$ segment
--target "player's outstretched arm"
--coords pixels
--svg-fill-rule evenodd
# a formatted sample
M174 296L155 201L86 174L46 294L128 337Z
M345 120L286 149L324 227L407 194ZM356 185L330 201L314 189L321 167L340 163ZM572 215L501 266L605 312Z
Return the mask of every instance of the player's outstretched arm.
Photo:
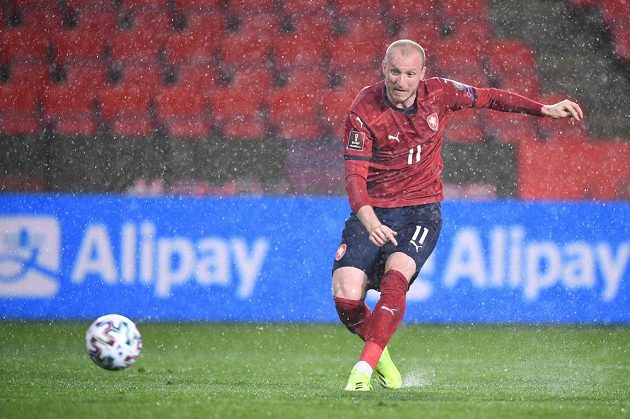
M544 105L542 108L542 113L546 116L556 119L568 117L574 118L575 120L580 121L583 117L583 112L578 104L569 100L564 100L552 105Z

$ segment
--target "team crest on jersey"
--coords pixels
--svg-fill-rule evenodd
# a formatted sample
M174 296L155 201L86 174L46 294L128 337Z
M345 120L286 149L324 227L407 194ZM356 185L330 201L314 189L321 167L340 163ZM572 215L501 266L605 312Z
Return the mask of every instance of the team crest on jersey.
M335 254L335 260L338 261L344 256L346 252L347 246L345 243L342 243L338 248Z
M434 131L438 131L439 123L438 113L433 113L428 116L426 120L429 127Z
M363 151L365 142L366 134L362 132L352 130L349 135L347 149L355 150L359 151Z

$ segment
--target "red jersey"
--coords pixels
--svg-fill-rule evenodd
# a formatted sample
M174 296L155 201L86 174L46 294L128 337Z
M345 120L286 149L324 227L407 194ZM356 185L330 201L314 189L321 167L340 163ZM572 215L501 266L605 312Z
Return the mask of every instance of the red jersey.
M443 166L441 151L443 142L442 135L449 113L465 108L483 107L508 112L522 112L541 116L542 104L505 90L490 88L477 88L443 78L431 78L420 82L417 90L416 103L412 108L404 109L394 107L386 96L384 81L364 88L354 100L346 117L344 145L344 159L346 188L351 206L355 211L365 204L386 208L410 206L437 202L443 200L443 187L441 181Z

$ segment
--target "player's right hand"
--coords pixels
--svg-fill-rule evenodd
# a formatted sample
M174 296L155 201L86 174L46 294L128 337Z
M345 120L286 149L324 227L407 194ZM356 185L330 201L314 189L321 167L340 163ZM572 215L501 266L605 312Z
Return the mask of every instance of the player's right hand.
M386 243L391 241L396 247L398 243L395 238L398 232L396 232L385 225L381 224L372 229L369 233L370 233L369 238L372 243L380 247Z

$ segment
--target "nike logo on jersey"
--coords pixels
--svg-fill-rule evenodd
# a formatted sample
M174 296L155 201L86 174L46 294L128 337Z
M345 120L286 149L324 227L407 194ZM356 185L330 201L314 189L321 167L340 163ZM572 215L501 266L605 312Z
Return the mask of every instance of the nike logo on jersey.
M397 132L396 136L390 135L388 135L388 139L397 140L395 141L400 142L399 136L400 132Z
M385 310L391 313L393 317L394 315L395 317L395 312L399 310L397 309L393 309L383 305L383 306L380 307L380 309Z

